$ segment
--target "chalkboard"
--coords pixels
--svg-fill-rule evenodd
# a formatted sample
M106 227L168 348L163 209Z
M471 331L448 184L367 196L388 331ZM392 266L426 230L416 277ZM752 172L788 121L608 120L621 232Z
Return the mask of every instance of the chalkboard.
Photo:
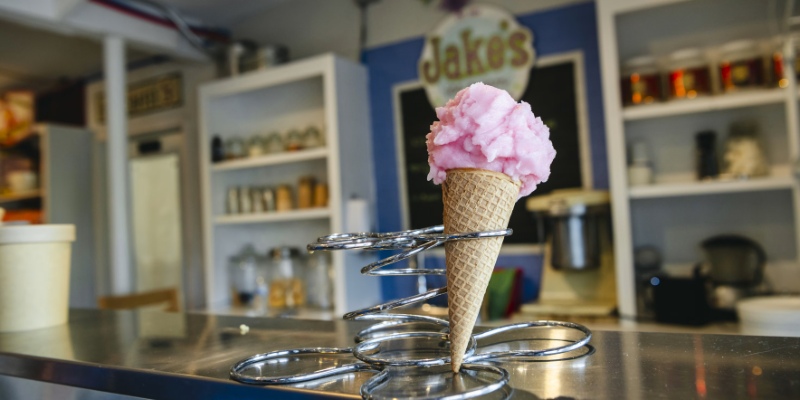
M550 130L552 143L558 153L551 167L552 172L548 182L541 184L531 196L546 194L556 189L583 187L581 163L586 161L581 159L574 62L570 61L531 69L529 84L521 100L529 103L537 116L541 117ZM443 210L440 187L426 180L429 171L425 138L436 115L422 87L418 86L397 92L398 94L402 139L400 151L403 152L406 194L400 193L406 197L409 226L405 228L418 228L441 224ZM531 216L525 209L526 197L516 203L509 225L514 231L513 235L505 239L505 243L536 243L541 242Z

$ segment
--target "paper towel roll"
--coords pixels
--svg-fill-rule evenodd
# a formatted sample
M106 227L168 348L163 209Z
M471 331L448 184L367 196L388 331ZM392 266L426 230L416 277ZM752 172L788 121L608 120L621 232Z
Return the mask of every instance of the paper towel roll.
M369 202L365 199L355 197L348 200L346 205L345 228L345 232L368 232L372 230L372 223Z

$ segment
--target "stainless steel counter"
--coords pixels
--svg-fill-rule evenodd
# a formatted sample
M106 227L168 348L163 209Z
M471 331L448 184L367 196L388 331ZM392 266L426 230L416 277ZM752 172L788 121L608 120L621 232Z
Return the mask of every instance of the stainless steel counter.
M72 310L69 325L27 332L0 334L0 374L9 376L152 399L243 399L268 398L297 399L321 397L357 397L359 386L371 375L365 372L293 386L267 387L248 386L227 380L232 363L252 354L297 347L331 346L350 347L353 335L367 324L341 321L330 322L147 312ZM663 333L607 332L595 332L592 343L596 348L595 354L574 360L545 362L502 362L503 367L511 373L512 399L575 398L579 399L726 398L800 399L800 338L787 338ZM341 357L280 365L284 373L352 361ZM247 324L251 330L246 334L240 333L239 324ZM523 346L509 342L493 346ZM405 385L415 385L415 381L406 379Z

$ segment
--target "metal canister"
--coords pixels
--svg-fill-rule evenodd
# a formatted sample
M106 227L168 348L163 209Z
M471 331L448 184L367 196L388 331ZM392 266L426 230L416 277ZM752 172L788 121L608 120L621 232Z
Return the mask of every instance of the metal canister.
M610 197L607 191L594 191L578 189L563 189L554 191L550 195L530 197L526 204L528 211L533 212L535 219L542 229L546 222L549 226L551 251L550 263L555 270L572 271L594 270L601 266L601 255L610 227L608 216L610 209ZM539 238L544 240L544 231L540 228Z
M277 189L275 194L276 200L276 211L288 211L294 209L293 204L291 188L287 185L280 185Z
M297 206L299 209L312 208L313 203L314 176L306 176L299 179L297 194Z
M329 195L328 188L327 184L323 183L317 183L314 188L313 205L315 207L327 207L328 205Z

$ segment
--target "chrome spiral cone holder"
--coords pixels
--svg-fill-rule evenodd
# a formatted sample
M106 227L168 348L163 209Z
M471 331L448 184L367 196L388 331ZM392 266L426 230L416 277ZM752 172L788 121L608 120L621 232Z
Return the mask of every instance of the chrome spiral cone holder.
M254 355L238 362L230 370L231 379L245 384L266 385L295 384L357 372L370 372L374 374L359 390L364 399L393 398L438 399L461 400L487 395L507 398L513 390L509 385L510 374L498 364L502 361L554 361L574 359L592 354L595 350L589 343L593 334L587 327L576 323L555 321L534 321L511 324L473 334L460 373L456 375L442 368L450 363L448 334L450 322L436 317L387 312L397 308L425 301L448 292L442 287L416 295L347 313L343 319L378 322L356 333L354 346L342 348L302 348L276 351ZM309 251L355 250L400 250L399 253L367 265L360 270L362 274L374 276L445 275L445 269L403 268L388 269L383 267L411 258L424 251L451 241L464 240L476 240L512 235L512 229L453 234L444 234L443 225L421 229L384 233L349 233L324 236L307 246ZM271 365L294 357L313 356L353 355L351 363L290 375L273 375ZM492 342L492 338L515 331L519 342L539 340L557 341L564 344L545 348L496 351L482 351L481 342ZM582 334L578 340L528 337L519 332L529 328L554 328L574 330ZM392 380L401 380L401 393L382 394L382 390L392 387ZM438 374L434 385L441 389L430 394L432 374ZM415 383L424 382L427 386L425 391L415 391ZM472 384L466 384L457 375L467 376Z

